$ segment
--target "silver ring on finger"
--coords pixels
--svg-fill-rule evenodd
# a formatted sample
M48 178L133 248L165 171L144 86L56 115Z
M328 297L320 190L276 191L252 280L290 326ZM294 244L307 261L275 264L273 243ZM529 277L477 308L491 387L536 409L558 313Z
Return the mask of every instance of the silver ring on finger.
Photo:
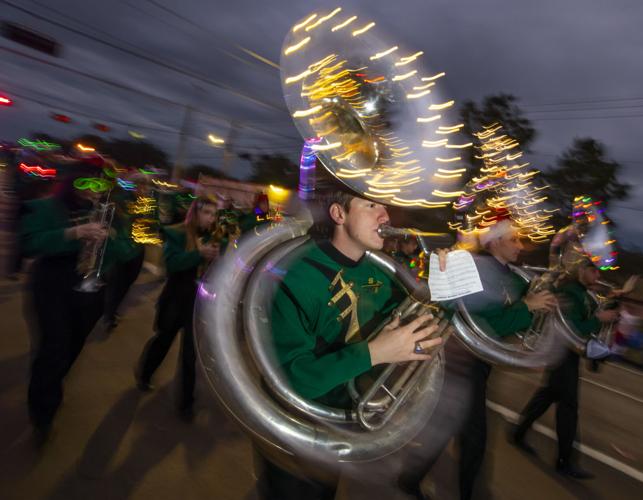
M422 354L424 351L424 350L421 345L421 341L417 341L415 342L414 353L418 354Z

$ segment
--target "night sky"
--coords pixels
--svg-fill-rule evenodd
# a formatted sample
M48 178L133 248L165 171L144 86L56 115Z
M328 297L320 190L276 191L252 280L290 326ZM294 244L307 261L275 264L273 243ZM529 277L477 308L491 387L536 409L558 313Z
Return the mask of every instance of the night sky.
M621 179L633 184L632 196L613 207L610 215L620 226L618 234L622 243L643 245L643 203L641 137L643 118L643 29L643 4L638 0L587 1L443 0L355 0L338 3L316 0L235 1L171 0L12 0L2 2L2 20L20 23L60 41L62 56L55 58L2 38L0 44L0 91L14 97L15 106L0 109L0 139L14 140L36 130L64 137L92 131L91 122L104 122L112 127L109 137L127 137L128 130L138 131L174 157L186 106L192 106L186 162L219 165L224 152L207 144L209 132L226 138L233 122L238 128L234 150L258 153L283 153L296 160L302 144L283 101L278 69L252 56L250 52L278 64L282 41L289 27L312 12L327 13L339 5L356 12L361 18L372 20L389 39L411 51L423 50L427 72L446 71L443 87L458 102L500 92L515 94L539 133L529 157L534 167L544 169L577 137L595 137L607 147L609 156L624 166ZM75 123L66 126L49 119L50 111L71 115ZM248 171L248 163L238 159L231 174L242 178Z

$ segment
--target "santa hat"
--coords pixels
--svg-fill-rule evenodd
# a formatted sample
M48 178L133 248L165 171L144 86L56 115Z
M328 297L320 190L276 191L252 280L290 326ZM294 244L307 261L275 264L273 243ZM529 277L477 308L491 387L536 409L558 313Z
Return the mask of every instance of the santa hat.
M517 227L513 225L511 220L507 219L504 219L492 225L488 229L482 230L479 234L479 238L480 244L484 247L492 241L500 238L507 234L517 231Z

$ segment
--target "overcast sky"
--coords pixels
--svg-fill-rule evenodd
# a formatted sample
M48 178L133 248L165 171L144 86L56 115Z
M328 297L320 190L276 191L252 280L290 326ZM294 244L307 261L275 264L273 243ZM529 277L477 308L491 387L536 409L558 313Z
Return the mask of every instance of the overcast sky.
M634 185L632 197L618 204L636 209L616 208L609 214L622 226L619 235L623 242L643 241L643 221L643 156L641 152L643 116L643 29L643 3L638 0L540 0L535 2L511 0L350 0L340 4L318 0L181 0L11 0L3 2L1 19L17 22L59 40L64 50L59 58L52 57L0 38L0 90L14 97L14 107L0 109L0 139L13 140L37 129L64 136L88 131L92 121L105 122L112 127L111 137L126 137L129 129L139 132L174 156L186 107L193 106L186 160L218 166L223 152L206 144L208 132L226 137L233 122L239 127L234 148L252 152L282 152L295 159L302 144L285 108L277 69L248 55L243 48L278 63L282 41L290 26L311 12L328 12L338 5L356 11L361 18L370 18L394 42L410 50L424 50L428 71L445 71L447 92L458 102L500 92L515 94L539 133L531 157L533 166L544 169L577 137L591 136L605 144L611 157L624 165L623 179ZM68 113L75 123L65 126L48 118L51 112ZM247 164L238 161L233 174L242 177L247 171ZM80 31L108 43L102 43L64 28ZM13 8L10 3L33 14Z

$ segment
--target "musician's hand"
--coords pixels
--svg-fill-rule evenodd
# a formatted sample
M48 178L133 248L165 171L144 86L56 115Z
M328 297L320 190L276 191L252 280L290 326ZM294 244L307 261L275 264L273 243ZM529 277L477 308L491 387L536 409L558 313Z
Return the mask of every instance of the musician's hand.
M214 259L218 258L220 253L220 249L218 244L203 244L197 243L197 247L199 252L204 259L208 261L214 260Z
M415 352L416 342L425 352L443 343L441 338L426 339L437 330L437 324L419 328L426 322L433 318L431 314L424 314L404 326L399 326L399 317L397 317L384 327L377 337L368 343L372 366L385 363L392 363L415 360L426 360L431 358L430 354Z
M638 275L631 275L627 280L624 285L621 289L615 289L610 292L609 296L613 297L617 297L631 293L634 289L638 281L639 277Z
M106 238L108 234L107 230L100 224L95 222L78 225L70 228L70 232L71 238L76 239L83 239L96 241L100 241Z
M550 311L554 309L557 304L557 300L555 296L549 291L544 291L534 293L530 293L526 296L523 299L528 308L530 312L543 310Z
M447 255L451 249L447 249L441 248L434 251L438 255L439 261L439 270L442 272L446 271L447 261Z
M618 321L620 315L618 309L607 309L603 310L598 310L595 315L596 315L597 319L603 323L609 323Z

